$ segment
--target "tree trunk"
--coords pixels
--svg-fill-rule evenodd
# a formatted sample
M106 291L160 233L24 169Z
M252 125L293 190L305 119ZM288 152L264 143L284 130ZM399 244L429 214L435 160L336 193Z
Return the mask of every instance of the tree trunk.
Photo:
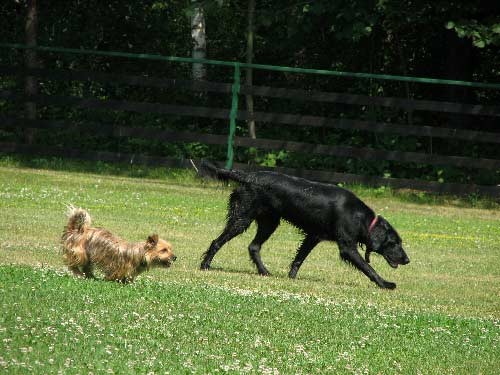
M402 39L397 39L397 47L400 61L401 71L404 76L408 76L407 56L403 48L404 43ZM409 82L405 81L404 83L405 95L407 99L411 99L411 92ZM413 112L410 108L407 112L407 122L409 125L413 125Z
M25 27L25 41L27 46L34 47L37 45L37 29L38 23L37 0L29 0L27 4L27 15ZM32 76L27 76L25 80L25 93L28 97L36 95L38 92L38 86L36 77ZM27 68L37 68L37 54L35 49L27 49L25 53L25 64ZM37 110L36 103L27 101L25 104L25 118L31 120L37 119ZM26 128L24 134L25 142L31 145L34 141L35 130L31 128Z
M254 24L255 4L255 0L249 0L248 5L248 18L247 39L246 58L246 62L250 64L253 62L254 48L253 46L254 42ZM254 104L253 95L246 95L246 105L249 116L250 115L251 119L247 121L248 131L251 138L255 139L256 137L255 121L253 120L254 110ZM251 86L253 85L253 68L246 68L246 85Z
M195 6L193 15L191 19L191 31L193 42L192 57L196 59L202 59L206 58L206 45L205 22L205 16L203 6L195 1L194 0ZM197 63L193 63L192 68L192 76L194 80L206 80L206 68L204 64Z

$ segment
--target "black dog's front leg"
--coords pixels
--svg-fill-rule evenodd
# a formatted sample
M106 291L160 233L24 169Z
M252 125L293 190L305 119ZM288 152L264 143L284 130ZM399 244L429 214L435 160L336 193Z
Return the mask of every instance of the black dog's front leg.
M362 258L357 249L356 244L353 245L339 244L340 251L340 255L342 259L349 262L362 272L371 280L376 283L379 287L388 289L392 289L396 288L396 284L385 280Z

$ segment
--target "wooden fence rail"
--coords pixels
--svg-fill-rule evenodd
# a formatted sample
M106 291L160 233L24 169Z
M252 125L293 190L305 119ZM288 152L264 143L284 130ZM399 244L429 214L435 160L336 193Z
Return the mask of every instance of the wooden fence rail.
M362 148L316 144L289 141L266 139L254 139L243 137L235 137L235 146L246 147L253 147L270 150L283 150L308 154L315 154L355 158L367 160L391 160L403 163L416 163L434 165L451 165L459 167L477 168L494 170L500 168L500 160L491 159L433 155L422 153L380 150L369 148ZM93 126L102 129L113 127L105 133L119 137L129 137L170 142L197 142L209 144L223 145L227 143L227 136L192 132L170 131L160 130L156 128L144 128L116 126L102 124ZM42 122L32 120L21 126L25 127L42 128L46 127L51 123L46 121ZM135 108L134 106L117 106L112 104L106 109ZM15 124L17 119L11 118L6 118L5 123ZM178 114L182 112L171 111L167 112L157 111L153 113L167 113ZM56 122L63 128L67 128L72 125L67 125L63 122ZM85 102L82 108L96 108ZM102 101L97 108L102 109L104 104L109 101ZM35 101L46 105L47 101ZM85 128L87 124L80 124L80 128ZM53 123L51 128L58 128Z
M274 170L284 173L314 180L332 183L362 184L376 186L389 186L395 188L410 188L414 190L422 190L431 192L461 195L480 194L497 198L500 196L498 186L485 186L472 184L444 183L411 179L377 177L327 171L277 167L275 168L258 167L240 163L234 163L235 168L243 170L259 170L263 169ZM0 152L82 159L82 160L145 165L180 168L192 168L191 160L146 155L142 154L118 153L103 151L93 151L71 148L58 148L39 145L29 145L16 143L0 142ZM199 165L200 161L195 159L195 164Z
M286 150L292 152L369 160L383 160L430 165L445 165L463 168L486 169L496 173L500 168L500 160L494 159L376 149L367 147L353 147L271 139L253 139L236 135L233 143L238 147L254 147L267 150ZM441 127L399 124L371 121L285 113L274 113L257 111L252 114L241 110L237 114L237 119L243 121L253 119L260 122L292 126L366 131L370 132L498 144L500 140L500 133ZM435 101L360 95L243 85L239 93L272 98L363 106L367 105L393 108L409 111L427 111L465 115L484 116L496 119L500 117L500 107ZM111 111L126 111L142 113L229 120L230 109L220 108L169 104L42 94L27 97L18 90L1 90L0 100L22 103L29 101L44 106L49 106ZM196 142L213 145L227 145L227 134L210 134L195 132L163 130L150 127L124 126L96 123L77 123L67 120L54 120L48 119L30 120L0 113L0 129L29 128L84 131L99 135L113 137L128 137L162 141L187 143ZM39 69L29 69L0 66L0 75L20 79L26 76L35 76L40 79L63 81L92 81L116 85L124 85L155 88L173 88L198 92L231 93L232 85L225 83L193 81L151 77L65 70ZM399 188L408 188L460 194L477 193L500 197L500 185L482 186L471 184L447 184L425 181L364 176L342 173L277 168L289 173L323 181L356 183L383 184ZM91 160L120 161L158 165L189 166L185 160L174 161L168 158L143 155L135 155L97 151L45 147L41 145L26 145L3 142L0 146L0 151L41 154L69 157L78 157ZM248 167L236 164L240 169Z
M371 105L395 108L412 111L425 111L500 117L500 107L494 106L475 105L450 102L382 97L330 92L323 92L261 86L251 86L241 85L239 94L286 99L356 105ZM93 81L114 84L124 84L136 86L162 88L175 88L206 92L231 93L231 84L202 81L193 81L142 76L120 75L104 73L56 70L0 67L0 75L15 75L20 77L29 76L65 81Z

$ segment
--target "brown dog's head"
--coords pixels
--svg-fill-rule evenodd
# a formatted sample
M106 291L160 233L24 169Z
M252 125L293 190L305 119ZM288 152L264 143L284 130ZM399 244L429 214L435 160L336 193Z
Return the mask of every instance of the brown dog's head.
M371 242L367 252L372 251L381 254L391 267L396 268L400 265L408 264L410 261L402 246L402 240L394 228L383 217L379 216L370 233L369 234L370 242ZM368 253L366 257L368 261Z
M146 253L145 257L149 266L158 266L169 267L176 258L174 254L172 249L172 245L168 242L159 238L157 234L153 234L147 238L145 249L146 249Z

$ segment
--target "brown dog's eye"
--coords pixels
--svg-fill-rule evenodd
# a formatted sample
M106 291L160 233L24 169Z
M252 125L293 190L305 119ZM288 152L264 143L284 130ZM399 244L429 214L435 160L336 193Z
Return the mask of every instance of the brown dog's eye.
M160 251L161 252L164 253L162 252L167 252L167 249L165 248Z

